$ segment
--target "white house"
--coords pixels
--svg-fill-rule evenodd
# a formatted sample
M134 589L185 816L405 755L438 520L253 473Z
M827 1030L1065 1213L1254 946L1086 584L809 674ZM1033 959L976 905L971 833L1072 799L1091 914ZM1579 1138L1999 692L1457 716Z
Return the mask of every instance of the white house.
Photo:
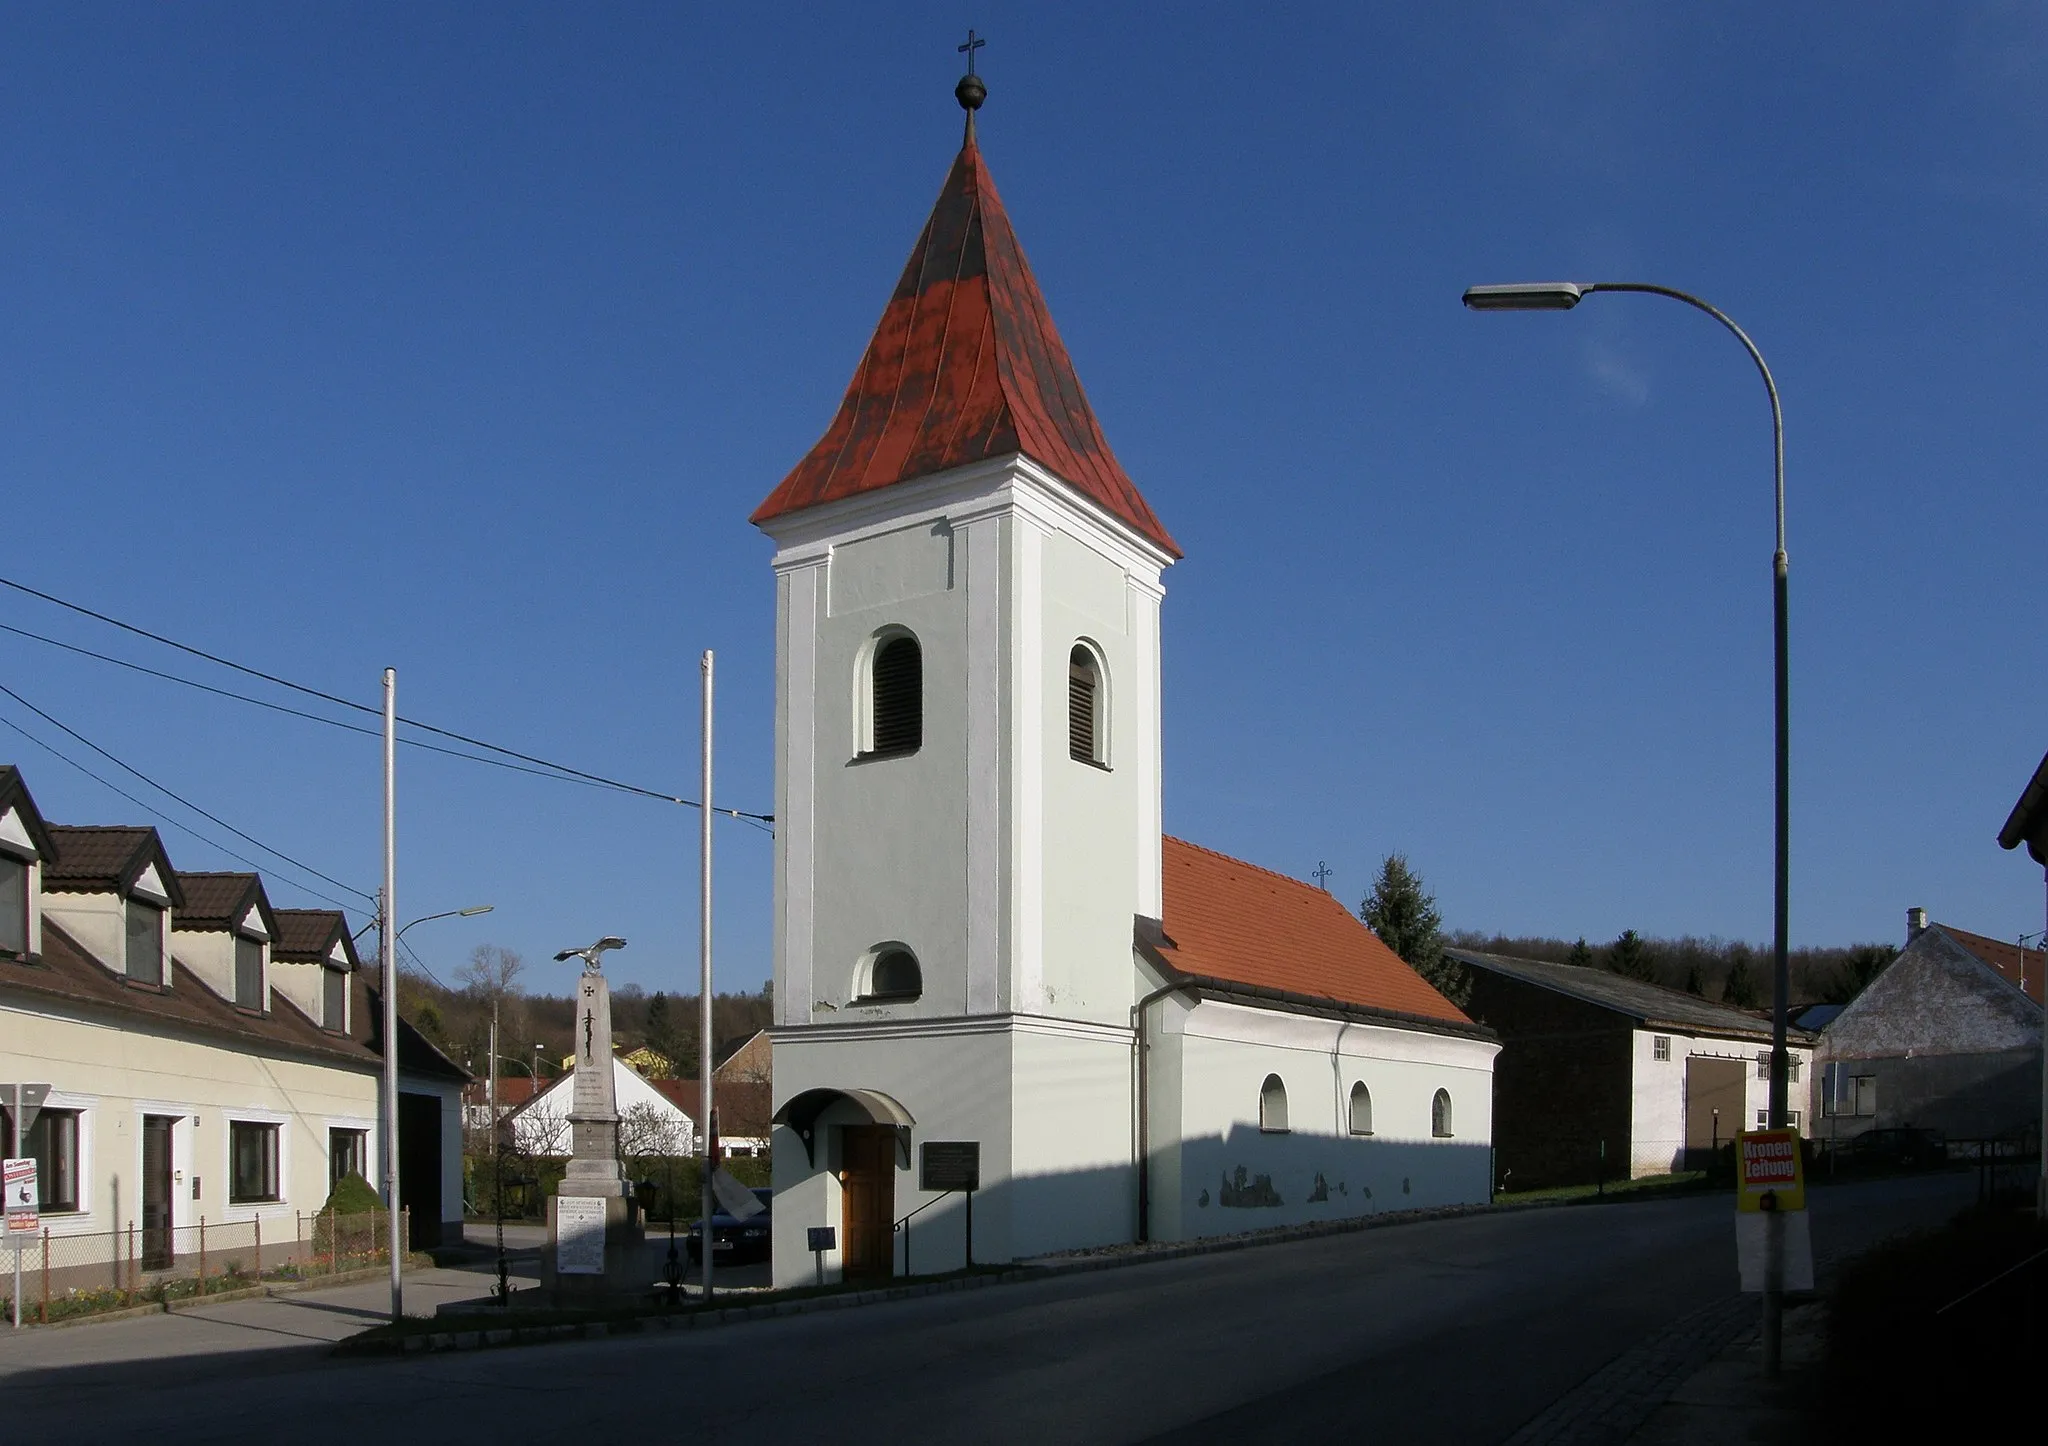
M354 1169L379 1182L381 1031L339 912L273 910L255 874L178 874L154 829L46 825L17 770L0 764L0 1032L6 1080L46 1084L50 1090L25 1131L9 1113L0 1126L0 1147L37 1157L43 1222L65 1246L52 1261L109 1284L113 1266L163 1270L197 1249L204 1221L216 1264L262 1231L276 1259L308 1229L336 1174ZM459 1225L461 1162L456 1096L465 1075L408 1030L401 1038L401 1203L412 1207L414 1242L434 1244L446 1216Z
M834 1227L827 1276L942 1268L967 1256L968 1197L939 1197L947 1161L978 1158L971 1253L986 1262L1142 1238L1172 1239L1414 1204L1487 1199L1491 1041L1320 891L1162 837L1161 576L1180 550L1107 447L974 142L970 130L834 423L752 516L775 543L777 630L774 1091L777 1282L810 1279L807 1228Z
M627 1154L662 1152L682 1156L693 1153L697 1134L694 1117L659 1087L674 1081L648 1081L615 1054L611 1058L616 1104L621 1119L620 1144ZM512 1145L526 1153L542 1157L565 1157L571 1153L572 1133L569 1117L574 1098L573 1069L548 1082L506 1117Z

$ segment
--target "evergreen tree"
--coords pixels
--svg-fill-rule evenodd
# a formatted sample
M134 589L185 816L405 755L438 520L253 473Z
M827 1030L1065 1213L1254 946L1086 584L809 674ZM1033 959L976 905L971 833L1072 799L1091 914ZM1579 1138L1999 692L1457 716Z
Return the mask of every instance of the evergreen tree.
M1689 966L1684 986L1685 992L1698 997L1704 997L1706 990L1704 975L1700 964L1696 961Z
M1404 854L1388 854L1373 888L1361 906L1360 917L1388 947L1443 995L1459 1005L1469 1000L1470 984L1462 968L1442 955L1441 916L1418 875L1411 870Z
M1608 963L1610 970L1629 978L1647 982L1656 982L1655 959L1636 930L1626 929L1616 940L1611 948Z
M1584 936L1580 936L1572 946L1566 961L1570 965L1578 967L1591 967L1595 962L1593 953Z
M1741 1009L1757 1009L1760 1002L1758 987L1751 965L1753 954L1748 945L1738 944L1730 948L1730 970L1723 988L1722 1002Z
M1827 984L1828 1002L1845 1004L1854 1000L1894 959L1898 951L1890 945L1868 944L1853 947Z

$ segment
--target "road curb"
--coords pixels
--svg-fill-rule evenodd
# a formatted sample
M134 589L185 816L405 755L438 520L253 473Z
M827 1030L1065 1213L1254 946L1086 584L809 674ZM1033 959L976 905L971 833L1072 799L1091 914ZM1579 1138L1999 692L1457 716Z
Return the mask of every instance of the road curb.
M753 1321L916 1299L950 1292L1049 1279L1431 1221L1563 1207L1572 1201L1537 1201L1508 1204L1426 1207L1152 1247L1109 1247L1095 1253L1022 1262L1000 1271L820 1296L665 1314L524 1325L513 1322L469 1325L395 1337L344 1340L333 1347L336 1356L402 1356L715 1328Z

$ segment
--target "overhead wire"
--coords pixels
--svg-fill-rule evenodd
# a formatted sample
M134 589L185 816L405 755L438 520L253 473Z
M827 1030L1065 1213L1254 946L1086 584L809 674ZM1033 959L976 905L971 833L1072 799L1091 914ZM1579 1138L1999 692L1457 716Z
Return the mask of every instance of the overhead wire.
M351 710L376 715L379 709L237 662L54 595L1 575L0 585L227 669ZM499 745L415 719L400 716L397 721L429 733L550 770L556 774L687 807L703 807L699 802L669 793L635 785ZM712 812L773 824L773 815L713 807Z
M42 749L133 804L164 824L221 852L259 872L265 870L263 866L135 796L8 718L0 715L0 723ZM307 894L346 910L353 906L301 881L287 878L285 882ZM373 904L373 897L346 885L337 885L345 891Z

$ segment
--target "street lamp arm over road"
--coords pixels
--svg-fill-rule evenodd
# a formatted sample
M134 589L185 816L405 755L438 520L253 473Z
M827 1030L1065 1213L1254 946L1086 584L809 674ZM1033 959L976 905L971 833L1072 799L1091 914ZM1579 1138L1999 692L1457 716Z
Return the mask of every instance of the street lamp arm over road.
M1721 310L1691 293L1650 283L1620 282L1544 282L1470 287L1463 294L1464 305L1475 311L1559 311L1573 309L1588 295L1598 292L1629 292L1659 295L1688 305L1718 320L1744 347L1764 381L1771 407L1774 461L1776 542L1773 563L1775 735L1775 784L1774 997L1769 1092L1769 1123L1776 1129L1789 1125L1787 1027L1789 983L1789 760L1788 559L1786 548L1783 419L1778 389L1763 356L1746 332ZM1779 1326L1778 1273L1774 1263L1766 1296L1764 1339L1767 1372L1775 1378L1778 1370Z

